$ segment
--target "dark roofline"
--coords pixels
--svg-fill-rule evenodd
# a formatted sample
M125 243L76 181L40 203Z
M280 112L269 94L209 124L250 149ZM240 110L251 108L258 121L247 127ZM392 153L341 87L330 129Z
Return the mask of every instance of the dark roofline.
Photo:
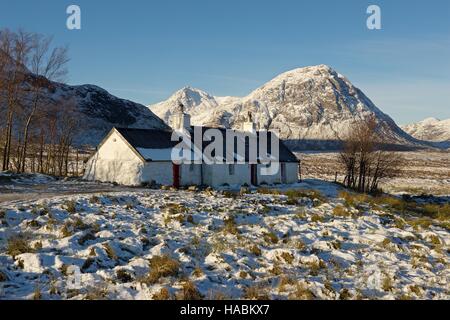
M132 149L144 161L151 161L151 159L146 159L139 153L138 148L149 149L170 149L177 145L180 142L171 141L173 130L157 129L142 129L132 128L114 127L113 130L115 129L122 137ZM284 143L282 140L278 139L279 143L279 162L292 163L299 163L300 161ZM229 130L230 130L237 134L248 135L248 132L231 129L199 126L196 127L192 126L190 131L193 132L195 128L202 128L202 134L209 129L215 129L220 130L224 134ZM203 150L209 143L204 143L201 150ZM258 138L261 131L256 131ZM269 131L269 136L276 134ZM112 133L110 132L104 140ZM224 143L226 143L226 139L224 139Z

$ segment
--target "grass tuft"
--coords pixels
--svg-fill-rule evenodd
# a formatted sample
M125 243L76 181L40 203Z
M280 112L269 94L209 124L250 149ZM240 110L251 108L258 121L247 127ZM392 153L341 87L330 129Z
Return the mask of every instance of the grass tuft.
M179 300L187 300L192 301L197 300L201 300L204 298L203 297L193 282L189 280L187 280L183 282L182 288L176 295L176 299Z
M179 272L180 267L180 263L167 255L161 256L155 256L150 259L150 270L147 276L143 280L144 283L150 284L154 284L158 282L162 278L172 276L177 276Z
M31 253L35 251L30 247L29 243L25 238L24 236L19 234L8 239L7 248L7 253L13 257L14 258L18 255L25 253Z

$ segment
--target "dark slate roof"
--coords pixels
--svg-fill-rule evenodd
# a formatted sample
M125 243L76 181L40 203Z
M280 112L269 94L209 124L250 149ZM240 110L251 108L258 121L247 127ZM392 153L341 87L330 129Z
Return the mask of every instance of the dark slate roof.
M128 142L129 144L135 148L157 149L161 149L172 148L178 143L171 141L172 131L165 130L151 129L144 129L122 128L115 128Z
M172 131L152 129L142 129L120 128L115 128L128 142L133 148L158 149L169 149L174 147L179 143L176 141L171 141L172 135ZM297 162L299 161L295 155L289 150L284 143L280 139L279 148L279 156L280 162ZM207 127L201 127L202 136L207 129L217 129L222 133L224 146L224 151L226 146L226 133L228 129ZM268 153L271 154L271 139L274 133L269 132L268 138ZM248 144L250 143L246 139L246 153L245 157L248 162L249 157ZM202 141L202 151L212 142L206 141ZM241 136L246 136L245 132L233 130L236 135ZM194 141L194 127L191 127L192 141ZM261 132L257 132L258 140ZM235 145L235 154L237 149Z

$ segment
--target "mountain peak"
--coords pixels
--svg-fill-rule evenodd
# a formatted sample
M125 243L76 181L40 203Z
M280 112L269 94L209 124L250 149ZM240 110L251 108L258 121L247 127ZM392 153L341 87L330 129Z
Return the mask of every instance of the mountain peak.
M324 64L320 64L320 65L311 66L295 68L295 69L288 71L280 75L280 76L284 74L312 74L316 73L317 75L322 74L336 74L336 72L333 68L329 66Z
M299 148L309 148L336 147L339 139L345 136L352 124L371 115L375 115L380 127L380 133L386 142L397 145L416 145L421 143L400 129L391 118L379 110L369 98L346 78L327 65L323 64L314 66L299 68L284 72L255 90L243 98L223 98L211 96L203 91L186 87L174 95L184 103L194 125L218 126L228 128L239 128L246 119L250 111L258 129L277 130L281 138L292 142L290 147ZM152 111L166 121L176 109L177 104L175 99L170 99L150 107Z
M186 112L192 114L198 111L199 112L205 109L209 109L210 110L218 106L218 103L214 97L205 91L190 86L186 86L181 89L175 92L168 100L154 105L148 106L152 112L153 112L166 122L169 122L170 117L177 109L180 102L184 105Z
M432 117L428 117L430 118L427 118L421 121L420 122L424 124L432 124L440 122L442 120Z
M345 78L328 65L322 64L321 65L302 67L290 70L283 73L277 76L262 87L266 87L271 85L278 86L283 85L283 83L287 83L298 84L305 82L312 81L321 81L329 79L335 79L336 81L339 79L345 79Z

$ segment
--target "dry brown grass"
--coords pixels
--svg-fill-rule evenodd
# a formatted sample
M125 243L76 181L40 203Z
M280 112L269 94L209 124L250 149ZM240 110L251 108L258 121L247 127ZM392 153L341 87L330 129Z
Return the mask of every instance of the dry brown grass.
M275 233L271 231L267 232L266 231L263 235L265 241L269 244L277 244L279 241L279 239Z
M8 239L7 248L7 253L13 257L14 258L18 255L25 253L31 253L35 251L32 249L24 235L19 234Z
M72 200L69 200L65 202L63 206L66 211L71 214L73 214L77 212L77 204L76 202Z
M348 209L342 206L336 206L333 210L333 215L337 217L349 217L351 216L351 212L348 211Z
M84 298L84 300L89 300L96 301L103 300L107 300L109 294L107 285L105 284L101 284L94 287L89 287L87 292Z
M283 193L288 197L288 200L294 204L301 198L308 198L313 201L314 201L314 206L319 205L324 202L326 202L326 198L321 192L317 190L298 189L296 190L289 190Z
M246 288L244 291L244 294L242 298L245 300L270 300L269 294L269 290L263 286L261 285L257 285Z
M278 284L278 290L279 292L283 292L287 291L286 286L291 286L296 284L296 283L295 279L285 275L284 275L280 277Z
M256 256L261 256L262 252L260 248L255 244L254 245L250 247L249 251Z
M394 282L392 278L387 274L384 274L384 276L382 284L382 289L387 292L392 291L394 288Z
M203 270L199 267L196 267L192 273L193 276L198 278L203 276L204 274Z
M292 300L312 300L316 298L314 294L305 284L301 283L297 283L296 288L295 286L295 291L289 295L289 299Z
M348 289L347 288L343 288L345 289L342 289L339 295L339 299L342 300L348 300L352 299L353 296L352 295Z
M366 194L357 193L353 193L345 191L341 191L338 196L340 198L344 200L344 203L346 207L356 207L359 205L372 202L371 201L372 197Z
M158 282L162 278L172 276L177 276L179 272L180 267L180 263L167 255L161 256L155 256L150 259L150 270L146 277L141 281L148 284L153 284Z
M237 224L233 216L230 216L225 219L224 220L224 226L222 230L225 233L236 235L238 235L240 232L237 226Z
M116 273L117 280L118 280L122 283L128 283L133 281L133 277L132 276L128 271L123 269L118 269Z
M153 293L152 299L155 300L163 301L164 300L172 300L173 298L173 296L172 296L167 288L162 288L160 291L154 294Z
M320 215L319 214L315 214L311 216L311 222L318 223L322 223L324 222L324 218Z
M281 259L282 257L284 261L289 264L292 264L295 258L294 255L288 252L283 252L281 255Z
M189 280L187 280L183 282L182 288L176 295L176 299L179 300L190 300L188 301L197 300L201 300L204 298L203 297L193 282Z
M107 255L111 260L118 260L118 257L114 250L109 243L105 243L104 245L103 243L103 248L104 248Z

